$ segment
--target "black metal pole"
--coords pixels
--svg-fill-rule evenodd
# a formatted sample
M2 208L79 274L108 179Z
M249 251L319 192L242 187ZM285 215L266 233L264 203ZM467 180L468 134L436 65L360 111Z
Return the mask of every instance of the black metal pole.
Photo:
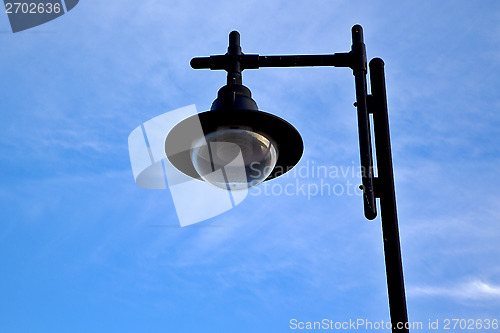
M403 274L398 224L393 170L390 138L384 70L384 62L378 58L374 58L369 65L372 97L373 101L371 105L373 113L375 142L377 161L378 180L376 188L377 196L380 196L380 205L386 270L390 313L393 332L409 332L407 325L408 321Z
M356 104L358 117L358 127L360 151L360 158L362 170L362 184L365 217L371 221L377 216L374 189L374 184L372 150L367 100L367 86L366 82L367 68L367 64L365 46L363 39L363 32L361 26L355 25L352 29L352 48L351 52L354 56L354 60L352 68L355 79L356 97Z
M227 54L229 60L226 65L227 77L227 85L242 85L242 79L240 59L239 59L242 54L240 43L240 34L236 31L232 31L229 36L229 44Z
M241 66L241 70L248 69L258 69L261 67L314 67L318 66L339 67L352 67L353 55L350 53L341 53L317 55L280 55L262 56L255 54L239 54L238 58ZM231 58L227 53L226 55L213 55L209 57L197 57L191 59L190 64L193 69L226 70Z

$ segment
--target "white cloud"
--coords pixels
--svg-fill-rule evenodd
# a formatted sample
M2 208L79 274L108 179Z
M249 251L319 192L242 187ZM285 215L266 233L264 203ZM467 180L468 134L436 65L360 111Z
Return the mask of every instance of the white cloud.
M411 288L408 290L408 294L413 296L432 297L439 297L452 298L462 300L500 300L500 285L489 283L477 279L450 286L423 286Z

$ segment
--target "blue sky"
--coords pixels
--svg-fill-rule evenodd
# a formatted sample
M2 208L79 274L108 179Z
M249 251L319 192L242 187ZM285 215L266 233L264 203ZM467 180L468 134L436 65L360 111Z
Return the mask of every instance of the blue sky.
M500 318L500 254L499 133L500 5L497 1L272 1L140 1L81 1L70 13L34 29L12 35L6 14L0 21L2 84L0 135L0 164L3 176L0 184L1 331L6 332L290 332L290 319L302 321L365 319L372 321L389 321L380 220L368 221L363 218L361 197L354 195L265 195L254 190L237 208L192 227L180 228L169 191L147 190L135 186L128 154L127 137L134 128L157 115L194 103L199 110L207 110L225 79L224 73L190 69L191 57L224 53L230 30L240 31L243 52L265 54L304 54L344 52L350 49L350 28L355 24L363 25L368 56L385 59L397 198L409 318L426 324L428 320ZM359 162L353 76L349 69L324 68L246 70L242 77L260 108L288 120L299 130L305 143L305 153L298 167L314 164L340 168L355 168ZM324 179L330 184L360 183L356 174ZM268 186L294 184L298 179L291 176L271 181ZM297 176L302 183L320 183L320 178Z

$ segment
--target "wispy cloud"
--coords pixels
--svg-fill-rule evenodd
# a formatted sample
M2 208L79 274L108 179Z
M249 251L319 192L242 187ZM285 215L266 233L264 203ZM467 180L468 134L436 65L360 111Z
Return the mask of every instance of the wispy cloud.
M408 289L408 294L412 296L431 297L440 297L451 298L461 300L500 300L500 285L487 282L477 279L449 286L419 286Z

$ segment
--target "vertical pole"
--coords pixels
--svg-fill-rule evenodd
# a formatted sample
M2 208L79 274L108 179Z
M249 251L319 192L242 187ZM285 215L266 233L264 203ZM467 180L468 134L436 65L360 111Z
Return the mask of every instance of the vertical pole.
M242 52L240 45L240 34L236 31L232 31L229 35L229 43L227 55L231 58L228 64L226 69L227 73L227 85L242 85L242 79L240 59Z
M377 216L373 183L373 169L372 148L370 130L369 117L367 107L367 86L366 82L367 64L365 46L363 39L362 26L356 25L352 28L352 53L354 57L354 62L352 66L353 72L355 78L356 96L356 103L358 119L358 127L360 150L360 156L362 171L362 179L365 217L370 220L374 219Z
M376 58L371 60L369 65L370 69L371 90L373 98L374 130L378 174L377 193L380 197L380 203L386 270L389 302L391 320L393 328L391 332L410 332L405 326L408 322L401 255L396 203L393 170L388 116L384 69L384 62L380 59Z

